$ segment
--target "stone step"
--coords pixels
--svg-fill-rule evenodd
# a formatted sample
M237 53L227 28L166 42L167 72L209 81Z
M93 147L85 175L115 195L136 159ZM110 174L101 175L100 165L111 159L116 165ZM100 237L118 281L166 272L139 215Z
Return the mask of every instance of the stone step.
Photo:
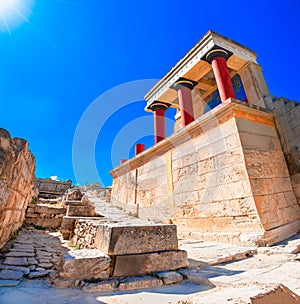
M96 235L94 247L102 251L106 254L111 256L118 255L148 253L157 251L176 250L178 249L177 229L176 225L133 225L132 226L121 224L113 224L105 224L98 226L98 230Z
M100 250L96 249L85 249L79 250L70 251L64 255L64 260L61 271L59 275L60 279L69 279L73 280L80 279L85 279L89 280L94 279L108 279L110 272L110 264L111 260L110 257L104 254Z
M122 277L135 276L149 274L156 272L160 272L180 269L188 266L187 252L182 250L175 250L171 251L165 251L150 253L127 255L120 255L115 257L115 260L113 274L114 277Z
M95 208L92 206L76 206L68 205L67 208L67 216L78 216L89 217L93 217L98 216L98 213L95 212Z

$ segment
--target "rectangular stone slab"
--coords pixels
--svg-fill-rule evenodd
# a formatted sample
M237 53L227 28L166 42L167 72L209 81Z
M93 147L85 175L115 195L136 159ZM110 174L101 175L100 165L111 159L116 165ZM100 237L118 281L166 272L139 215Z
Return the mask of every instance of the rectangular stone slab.
M177 228L176 225L145 225L141 226L133 225L135 226L112 224L106 224L98 227L98 231L95 240L95 248L102 250L105 254L112 255L118 255L131 254L146 253L158 251L173 250L178 250Z
M123 255L115 257L115 263L113 272L113 276L118 277L134 276L154 273L155 272L174 270L188 266L187 252L182 250L167 251L151 253L130 255Z

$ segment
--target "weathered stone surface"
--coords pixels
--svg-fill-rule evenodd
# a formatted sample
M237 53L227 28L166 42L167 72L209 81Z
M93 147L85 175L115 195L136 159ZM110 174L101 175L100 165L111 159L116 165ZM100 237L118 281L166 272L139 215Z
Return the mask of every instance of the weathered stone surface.
M83 286L83 291L88 292L100 292L104 293L106 292L110 292L117 288L119 281L115 279L111 279L109 280L104 280L98 283L90 283L86 285Z
M64 279L99 279L107 279L109 276L111 258L103 254L100 250L94 249L85 249L83 250L79 250L71 251L65 254L64 258L64 262L60 273L60 277Z
M34 271L30 272L30 275L29 273L28 278L32 279L35 278L39 278L47 276L49 273L49 271L45 270L41 270L39 271Z
M5 265L9 265L24 266L28 266L28 262L27 258L23 257L15 258L17 257L7 257L6 259L5 257L4 263Z
M158 272L157 275L163 282L166 285L174 284L179 283L183 281L183 277L180 273L173 271L168 271L166 272Z
M0 248L2 248L12 235L15 232L21 227L25 216L25 212L27 205L31 200L33 195L33 187L35 164L34 156L31 153L28 148L28 144L25 140L18 138L11 138L9 132L4 129L0 128L0 224Z
M4 269L0 271L0 279L9 280L17 280L21 279L24 275L24 272L21 271L11 270Z
M15 280L0 280L0 287L12 287L17 286L20 282L21 281Z
M113 273L113 276L119 277L126 276L132 276L148 274L155 272L174 270L189 266L188 265L187 255L186 251L179 250L177 251L167 251L151 253L140 254L132 255L126 255L116 256L115 261L115 265Z
M29 267L16 266L8 265L2 265L0 268L2 269L9 270L18 271L22 271L25 275L29 274L30 270L31 270L29 265Z
M138 277L128 278L121 281L119 286L119 290L125 290L123 291L142 289L153 288L158 287L163 285L163 284L162 280L155 278L151 276L141 276L143 277Z
M6 257L34 257L35 255L35 253L33 252L16 251L15 251L10 251L7 255L6 253Z
M75 280L66 280L58 278L55 278L53 281L53 285L54 283L55 287L62 288L70 288L75 286Z
M208 279L211 277L215 275L216 274L209 271L205 271L197 268L193 269L183 269L178 271L184 276L191 282L197 284L211 286L211 287L216 286Z
M51 263L39 263L39 266L45 269L49 269L53 267L53 264Z
M67 191L66 198L68 200L72 200L81 201L81 199L82 199L84 195L79 188L73 188L75 189L70 189Z
M39 197L48 198L54 198L63 195L67 189L68 190L71 186L72 184L72 180L64 181L56 181L49 178L36 178L34 182L36 188L38 188L39 192Z
M97 232L94 246L109 255L115 255L134 254L168 250L178 250L178 245L176 225L162 225L128 226L113 224L100 226Z
M90 217L94 217L98 215L95 211L94 207L92 206L72 206L70 203L67 208L67 216L75 216Z

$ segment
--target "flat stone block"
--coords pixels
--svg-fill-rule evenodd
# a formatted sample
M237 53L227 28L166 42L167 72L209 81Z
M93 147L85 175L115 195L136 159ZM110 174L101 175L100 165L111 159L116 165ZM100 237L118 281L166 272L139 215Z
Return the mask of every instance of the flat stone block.
M7 265L24 266L28 266L28 263L27 258L23 257L7 257L6 259L5 257L4 264Z
M67 216L75 216L92 217L97 216L97 214L94 209L94 207L90 206L75 206L69 205L67 208Z
M34 257L35 255L35 253L33 252L16 251L15 251L10 251L7 255L6 253L6 257Z
M81 279L106 279L109 277L110 269L110 263L111 259L101 251L96 249L85 249L81 250L77 250L71 251L65 254L64 261L60 275L61 278L66 279L74 279L72 280Z
M39 271L35 271L31 272L28 276L28 278L32 279L34 278L38 278L47 276L49 273L49 271L45 270L41 270Z
M0 271L0 279L9 280L17 280L21 279L24 275L24 272L21 271L9 270L4 269Z
M30 273L30 268L28 267L17 266L7 265L1 265L0 267L1 269L12 270L17 271L21 271L26 275Z
M110 292L116 289L120 281L113 279L110 280L104 280L98 283L91 283L86 285L81 289L86 292L100 292L104 293L106 292Z
M114 270L112 275L118 277L127 276L134 276L148 274L155 272L159 272L164 271L180 269L188 266L187 253L188 252L181 250L175 251L166 251L151 253L128 255L124 255L116 256Z
M0 287L12 287L17 286L20 282L21 281L15 280L0 280Z
M132 290L142 289L153 288L158 287L163 285L163 284L162 280L155 278L151 276L141 276L143 277L138 277L128 278L121 281L119 286L119 290L125 291Z
M177 230L176 225L163 225L129 226L122 226L115 224L109 224L107 225L99 226L95 241L95 247L101 250L106 254L111 255L119 255L143 253L168 250L178 250Z

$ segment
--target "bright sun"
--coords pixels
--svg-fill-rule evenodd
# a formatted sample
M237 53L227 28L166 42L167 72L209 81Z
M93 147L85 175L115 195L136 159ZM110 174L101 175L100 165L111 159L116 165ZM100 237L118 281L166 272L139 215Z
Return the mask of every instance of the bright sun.
M25 21L25 22L29 23L28 18L31 15L32 11L33 4L33 0L0 0L0 32L6 32L10 33L12 29L18 26Z

